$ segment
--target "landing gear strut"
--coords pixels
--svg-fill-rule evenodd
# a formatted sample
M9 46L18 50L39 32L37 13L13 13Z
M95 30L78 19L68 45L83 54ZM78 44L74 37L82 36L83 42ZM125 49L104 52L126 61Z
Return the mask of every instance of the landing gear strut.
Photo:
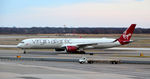
M26 54L26 51L24 49L23 54Z
M84 54L85 54L85 51L79 51L79 53Z
M67 53L78 54L85 54L85 52L83 51L75 51L73 52L69 52Z

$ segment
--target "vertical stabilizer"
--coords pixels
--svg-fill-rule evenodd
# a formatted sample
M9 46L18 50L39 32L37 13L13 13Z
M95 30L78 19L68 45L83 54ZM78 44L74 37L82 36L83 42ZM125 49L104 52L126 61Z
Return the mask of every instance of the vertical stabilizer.
M124 30L124 33L120 36L121 37L116 40L119 41L121 45L127 44L130 43L130 39L133 33L136 26L136 24L131 24L131 25L128 29L127 28L125 32Z

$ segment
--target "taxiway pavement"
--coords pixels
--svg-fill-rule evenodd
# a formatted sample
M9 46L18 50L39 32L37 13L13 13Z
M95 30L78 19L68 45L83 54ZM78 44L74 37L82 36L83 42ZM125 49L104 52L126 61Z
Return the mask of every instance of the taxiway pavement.
M101 79L126 79L149 79L150 77L150 65L148 64L103 64L80 64L76 62L67 62L43 61L17 61L5 60L1 60L0 63L0 79L45 79ZM95 52L95 55L83 54L64 54L66 53L59 54L54 52L46 51L28 52L27 54L23 54L17 50L0 50L0 56L3 57L15 57L18 55L22 56L23 57L27 57L32 58L36 57L43 58L61 58L76 59L82 57L82 56L102 59L112 58L116 58L132 60L150 61L150 59L149 57L145 58L139 57L121 57L124 56L136 56L140 54L142 52L144 55L149 56L150 56L150 51L105 51Z

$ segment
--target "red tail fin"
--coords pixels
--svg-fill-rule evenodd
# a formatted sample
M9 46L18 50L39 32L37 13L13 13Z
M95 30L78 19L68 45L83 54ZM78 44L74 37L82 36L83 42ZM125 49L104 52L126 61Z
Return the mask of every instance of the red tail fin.
M119 44L125 45L123 44L128 44L130 41L130 39L133 33L136 26L136 24L131 24L131 26L123 33L119 39L116 39L121 43Z

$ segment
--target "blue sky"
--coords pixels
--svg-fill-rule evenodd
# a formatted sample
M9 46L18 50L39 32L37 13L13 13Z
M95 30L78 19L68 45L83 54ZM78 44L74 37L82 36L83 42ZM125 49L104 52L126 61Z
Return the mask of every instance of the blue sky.
M150 22L149 24L150 16L150 8L149 10L150 4L149 6L150 2L149 0L1 0L0 3L0 18L1 16L0 22L0 26L9 26L26 27L38 26L37 27L43 26L41 27L48 26L63 26L64 24L71 27L76 26L83 27L90 26L103 27L108 26L112 27L119 26L119 27L123 26L125 27L131 24L131 23L135 23L139 25L139 27L141 27L150 28Z
M4 14L16 12L18 12L26 8L35 7L56 7L69 4L69 5L79 3L80 3L84 2L82 3L87 2L111 2L111 0L1 0L1 13Z

